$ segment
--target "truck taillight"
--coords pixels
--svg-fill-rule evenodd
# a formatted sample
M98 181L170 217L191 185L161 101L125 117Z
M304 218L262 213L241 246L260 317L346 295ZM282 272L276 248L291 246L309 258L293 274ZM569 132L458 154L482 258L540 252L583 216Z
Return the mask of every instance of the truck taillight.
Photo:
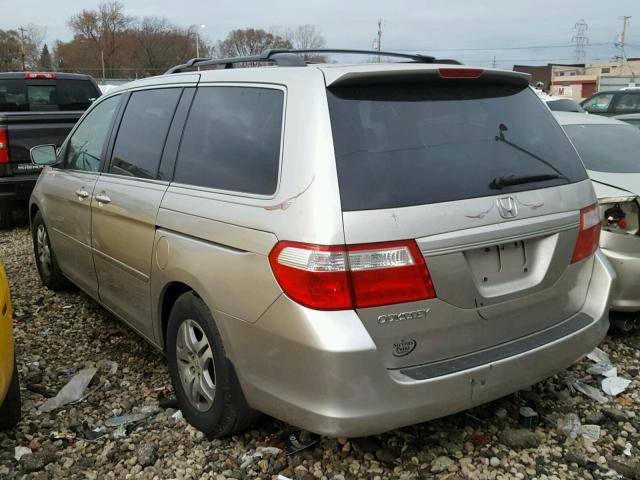
M596 203L580 210L580 228L578 236L571 261L572 264L592 255L598 249L601 226L600 214Z
M405 241L352 245L327 246L281 241L271 251L269 259L274 275L285 294L298 303L311 308L323 310L334 310L371 307L434 298L436 294L423 257L415 241Z
M0 129L0 163L9 163L8 144L8 137L6 129Z
M48 73L36 73L30 72L32 73L25 73L25 79L50 79L54 80L57 76L56 73L46 72Z

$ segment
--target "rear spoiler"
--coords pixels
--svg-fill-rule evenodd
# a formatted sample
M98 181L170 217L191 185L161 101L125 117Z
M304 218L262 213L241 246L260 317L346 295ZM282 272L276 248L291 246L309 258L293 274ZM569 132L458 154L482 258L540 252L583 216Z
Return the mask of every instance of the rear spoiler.
M327 87L360 84L369 84L434 81L441 80L461 80L488 83L514 84L525 87L529 85L530 74L519 72L491 69L484 69L450 64L422 66L391 64L373 69L369 66L356 67L351 71L344 71L340 69L327 68L323 70Z

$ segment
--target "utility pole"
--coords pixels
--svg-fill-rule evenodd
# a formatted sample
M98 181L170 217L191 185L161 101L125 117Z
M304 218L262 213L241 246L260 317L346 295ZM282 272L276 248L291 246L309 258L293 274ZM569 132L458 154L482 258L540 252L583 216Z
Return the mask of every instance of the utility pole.
M623 21L623 28L622 33L618 35L616 39L615 44L617 51L615 59L622 64L626 58L625 49L626 32L628 26L629 20L632 16L623 16L617 18Z
M17 29L20 31L21 35L21 55L22 67L22 71L26 70L25 59L25 55L24 34L25 30L22 26Z
M104 56L104 52L101 48L101 58L102 74L102 78L104 82L105 76L105 67Z
M586 35L586 31L588 30L588 26L584 19L581 19L573 26L576 31L575 35L571 39L572 43L575 43L575 49L574 53L575 63L585 63L586 57L586 47L589 43L589 39Z
M494 54L492 64L492 68L497 68L496 57Z
M379 19L378 22L377 42L377 49L379 53L381 51L381 47L382 27L382 19ZM381 59L380 55L378 55L378 63L380 63Z

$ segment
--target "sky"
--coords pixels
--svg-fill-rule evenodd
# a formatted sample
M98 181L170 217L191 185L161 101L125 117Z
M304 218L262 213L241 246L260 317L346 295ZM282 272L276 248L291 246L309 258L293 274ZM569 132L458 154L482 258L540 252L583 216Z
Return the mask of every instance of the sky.
M230 30L242 28L294 27L305 24L314 24L327 39L327 47L370 49L377 34L377 21L382 18L382 49L430 54L442 58L455 58L466 64L490 66L494 63L500 68L510 68L515 64L571 63L575 60L572 39L576 22L583 18L588 26L587 61L607 60L615 55L614 39L622 30L622 15L631 15L626 40L626 57L640 57L640 0L535 0L322 0L236 0L232 2L205 0L122 0L127 14L140 18L146 16L164 16L177 25L184 27L203 24L202 34L211 41L223 39ZM11 8L1 8L0 29L13 29L31 23L47 28L46 42L51 45L58 39L66 41L73 37L66 24L68 18L84 8L95 8L99 0L22 0L11 4ZM5 1L8 5L10 0L0 0L0 8Z

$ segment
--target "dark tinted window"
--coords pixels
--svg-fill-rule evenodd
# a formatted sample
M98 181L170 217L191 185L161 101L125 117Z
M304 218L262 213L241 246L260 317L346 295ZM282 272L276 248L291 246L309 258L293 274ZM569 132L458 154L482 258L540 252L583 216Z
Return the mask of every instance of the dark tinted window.
M61 79L56 81L57 93L57 102L59 109L64 111L77 110L86 110L90 105L100 94L100 93L91 81L86 80Z
M0 79L0 111L36 111L41 110L45 111L58 110L66 111L73 110L86 110L100 94L96 87L88 80L61 79L44 81L19 79Z
M261 194L275 193L278 177L284 94L279 90L260 88L230 87L200 87L193 102L181 143L174 180L181 183L233 191Z
M102 152L106 136L109 131L113 117L120 101L120 95L106 99L99 104L84 118L67 143L63 156L65 168L95 172L99 170Z
M640 129L629 125L565 125L565 129L579 153L587 169L597 171L616 173L640 173L640 163L638 159L638 152L640 152Z
M167 133L181 92L180 88L149 90L134 92L129 100L120 125L114 146L110 168L111 173L147 178L156 178L158 168Z
M28 111L29 107L27 98L26 81L19 79L0 79L0 111Z
M576 112L581 113L585 111L576 101L567 99L561 99L559 100L552 100L546 102L548 107L553 111L557 111Z
M640 92L635 92L633 93L621 93L616 104L615 108L615 112L621 114L639 112L640 110Z
M554 186L586 179L586 173L573 148L547 109L530 89L511 85L497 85L469 82L451 84L439 83L394 84L339 87L330 89L328 94L342 206L345 211L400 207L441 202ZM512 176L557 175L564 177L540 182L506 186L497 191L490 186L496 178Z

